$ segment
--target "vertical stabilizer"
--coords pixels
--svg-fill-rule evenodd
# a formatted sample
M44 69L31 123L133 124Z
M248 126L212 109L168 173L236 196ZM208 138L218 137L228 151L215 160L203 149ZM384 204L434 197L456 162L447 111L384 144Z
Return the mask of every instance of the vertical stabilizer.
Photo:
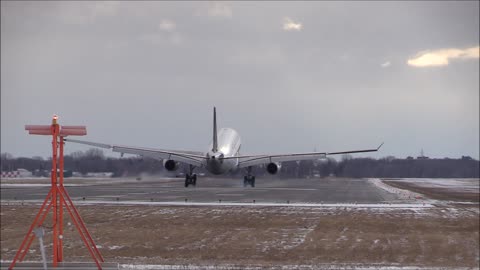
M213 152L217 152L218 150L217 131L216 114L216 109L214 106L213 117L213 146L212 150Z

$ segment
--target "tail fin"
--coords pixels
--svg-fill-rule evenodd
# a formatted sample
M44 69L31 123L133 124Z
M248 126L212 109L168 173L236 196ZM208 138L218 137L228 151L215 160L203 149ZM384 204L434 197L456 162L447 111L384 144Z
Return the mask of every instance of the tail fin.
M214 106L213 117L213 146L212 150L213 152L217 152L218 150L217 131L216 114L216 109Z

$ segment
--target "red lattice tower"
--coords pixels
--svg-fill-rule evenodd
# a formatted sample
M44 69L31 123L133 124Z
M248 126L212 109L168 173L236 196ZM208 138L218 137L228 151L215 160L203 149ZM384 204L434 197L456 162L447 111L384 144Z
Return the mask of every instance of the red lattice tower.
M86 135L86 126L61 126L57 123L58 117L54 115L51 125L26 125L25 128L32 135L52 135L52 159L51 182L51 188L34 220L29 229L9 268L13 269L17 261L22 261L27 253L32 242L35 236L33 232L34 228L42 226L45 219L50 210L52 210L53 216L52 225L53 223L53 266L57 267L59 262L63 262L63 225L64 207L66 208L81 237L91 256L99 269L102 269L100 262L105 262L96 246L80 215L63 184L64 182L64 137L69 136L81 136Z

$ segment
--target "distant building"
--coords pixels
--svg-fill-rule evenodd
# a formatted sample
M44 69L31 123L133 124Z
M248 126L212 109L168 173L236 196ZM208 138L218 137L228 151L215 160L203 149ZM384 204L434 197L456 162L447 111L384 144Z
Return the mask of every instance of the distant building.
M46 170L41 169L37 169L33 172L33 176L38 177L50 177L50 172Z
M461 159L464 160L473 160L473 158L469 156L462 156Z
M105 178L109 178L113 176L113 172L96 172L94 173L90 172L85 175L87 177L92 177Z
M75 177L83 177L83 174L79 172L72 172L72 176Z
M31 177L33 176L32 172L22 168L20 168L14 171L2 171L1 174L1 178L16 178Z
M72 177L73 172L70 170L64 170L63 173L63 177L68 178L68 177ZM57 177L61 176L60 175L60 169L57 169ZM48 177L51 177L51 172L48 172Z

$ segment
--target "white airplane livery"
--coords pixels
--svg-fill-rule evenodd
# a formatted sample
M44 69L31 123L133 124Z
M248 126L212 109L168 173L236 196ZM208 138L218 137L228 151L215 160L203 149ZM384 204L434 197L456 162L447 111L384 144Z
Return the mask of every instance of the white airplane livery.
M194 173L194 169L199 167L206 168L210 173L218 175L244 168L245 169L244 186L255 186L255 176L252 175L252 166L265 165L267 172L271 174L275 174L281 169L281 162L290 161L313 160L325 158L329 155L335 155L378 151L383 144L374 149L359 150L335 152L314 152L283 154L267 155L240 155L241 139L237 131L230 128L222 128L217 132L216 110L214 107L213 114L213 140L206 152L182 151L155 149L124 146L99 143L72 139L65 139L65 141L83 144L107 149L124 154L133 154L152 158L163 161L163 165L167 171L173 171L179 168L179 163L189 164L189 171L185 177L185 187L191 185L196 186L197 175Z

